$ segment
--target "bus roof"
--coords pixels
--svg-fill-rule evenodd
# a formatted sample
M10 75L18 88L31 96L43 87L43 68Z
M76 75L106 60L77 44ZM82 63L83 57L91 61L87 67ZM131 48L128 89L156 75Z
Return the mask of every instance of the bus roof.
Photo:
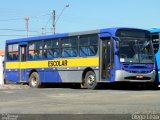
M110 28L100 29L87 31L77 32L66 33L58 34L47 35L32 37L21 38L9 40L6 40L6 43L11 43L24 42L36 40L50 39L53 38L58 38L62 37L60 38L71 36L85 35L92 34L99 34L108 33L112 36L115 36L117 30L122 29L132 29L139 30L143 30L145 29L130 28L120 27L116 27L114 28Z
M160 28L153 28L149 30L151 33L160 33Z

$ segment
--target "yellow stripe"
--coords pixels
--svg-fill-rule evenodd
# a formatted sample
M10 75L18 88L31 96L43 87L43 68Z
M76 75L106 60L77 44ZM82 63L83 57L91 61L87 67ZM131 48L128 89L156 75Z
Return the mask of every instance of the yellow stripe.
M20 67L19 64L19 62L6 62L6 69L15 69Z
M39 61L35 61L21 62L6 62L6 69L18 69L33 68L44 68L53 67L60 68L64 67L62 68L67 67L77 67L92 66L99 66L99 58L97 57L95 58L80 58L64 59L48 60Z

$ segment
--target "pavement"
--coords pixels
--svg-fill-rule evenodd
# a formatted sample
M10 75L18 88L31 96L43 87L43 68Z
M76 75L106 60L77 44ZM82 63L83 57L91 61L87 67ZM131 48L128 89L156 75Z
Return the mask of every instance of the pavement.
M4 85L0 85L0 89L28 89L30 87L27 85L22 85L10 84L6 84Z
M100 115L108 115L107 117L114 118L112 115L129 115L130 119L135 114L157 114L160 119L160 90L136 89L116 89L110 88L94 90L80 89L75 89L70 87L68 88L55 87L35 89L30 88L26 85L5 85L0 87L0 113L3 114L9 113L12 114L32 114L36 115L39 114L43 115L47 114L48 116L53 114L64 115ZM91 117L92 120L93 120L97 117ZM125 120L129 119L123 116ZM101 117L103 118L103 120L106 116ZM65 119L66 116L62 117ZM77 119L80 120L82 119Z

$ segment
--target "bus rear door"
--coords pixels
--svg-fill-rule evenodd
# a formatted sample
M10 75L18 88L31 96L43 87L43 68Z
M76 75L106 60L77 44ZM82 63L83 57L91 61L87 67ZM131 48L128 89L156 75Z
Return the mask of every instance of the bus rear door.
M23 43L19 45L19 57L20 55L19 60L20 63L19 68L19 82L26 82L26 68L24 66L23 62L26 62L27 50L27 44L25 43Z

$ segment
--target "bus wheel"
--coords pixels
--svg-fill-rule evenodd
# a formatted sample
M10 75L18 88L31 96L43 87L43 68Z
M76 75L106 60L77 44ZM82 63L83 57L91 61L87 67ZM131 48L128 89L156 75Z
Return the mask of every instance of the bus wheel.
M39 79L39 76L37 72L33 72L30 77L29 80L29 86L33 88L40 88L41 87L41 83Z
M83 88L91 89L95 89L97 86L97 82L95 73L92 71L88 71L85 76L83 86Z

